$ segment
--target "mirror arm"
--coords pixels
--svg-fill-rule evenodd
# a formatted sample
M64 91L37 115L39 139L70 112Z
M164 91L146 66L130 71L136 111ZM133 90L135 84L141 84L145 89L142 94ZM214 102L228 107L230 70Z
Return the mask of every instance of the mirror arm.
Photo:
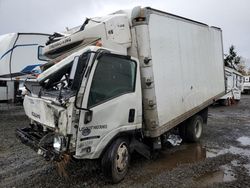
M74 105L76 109L81 110L82 110L92 113L92 110L91 110L87 108L78 107L76 103L76 101L75 99Z
M77 99L75 99L74 104L75 108L79 110L82 110L92 113L92 110L91 110L87 108L78 107L77 104ZM79 89L76 94L76 98L78 95Z
M77 106L76 101L78 100L75 100L74 104L75 108L79 110L83 110L86 111L85 115L84 124L86 124L92 121L93 111L87 108L82 108ZM78 95L78 92L77 93Z

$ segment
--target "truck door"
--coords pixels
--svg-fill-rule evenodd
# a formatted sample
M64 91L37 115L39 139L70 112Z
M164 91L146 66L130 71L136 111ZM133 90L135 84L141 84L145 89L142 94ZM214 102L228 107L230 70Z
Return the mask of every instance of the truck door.
M103 54L94 62L93 67L90 73L83 99L82 107L91 110L89 111L81 111L80 116L77 143L76 156L86 156L83 158L97 158L112 138L122 132L132 131L141 128L142 105L140 76L139 67L137 61L130 58L130 57L111 54Z

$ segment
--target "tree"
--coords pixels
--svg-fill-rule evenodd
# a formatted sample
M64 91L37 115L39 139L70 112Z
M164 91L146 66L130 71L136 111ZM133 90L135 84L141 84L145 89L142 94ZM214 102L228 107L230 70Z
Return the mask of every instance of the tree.
M250 75L250 68L248 68L247 73L246 75Z
M240 64L241 60L241 57L237 55L237 51L236 53L234 45L230 45L232 46L229 49L229 54L225 54L225 57L224 62L225 66L229 66L230 67L235 68L236 65Z
M249 70L246 69L246 66L243 60L242 62L240 62L237 66L238 72L239 72L243 75L247 75Z
M246 75L249 74L249 70L247 70L246 64L244 58L241 57L237 55L237 52L235 50L235 46L233 45L231 45L229 49L229 54L225 54L225 57L224 62L225 66L231 67L232 68L236 70L242 74L242 75Z

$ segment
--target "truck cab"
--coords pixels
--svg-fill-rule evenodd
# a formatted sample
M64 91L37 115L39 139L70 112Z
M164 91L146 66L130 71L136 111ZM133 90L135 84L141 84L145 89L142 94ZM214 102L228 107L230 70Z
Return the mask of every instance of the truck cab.
M106 147L110 145L115 138L121 135L126 135L126 138L131 138L140 132L142 125L142 113L141 92L140 71L137 59L126 55L120 55L108 49L100 47L90 46L75 52L59 63L41 73L37 79L40 86L39 92L32 91L33 85L29 86L30 93L24 98L24 109L26 114L31 120L32 129L23 129L18 132L24 140L27 138L40 143L37 147L37 152L49 160L61 160L66 151L71 153L75 158L82 159L96 159L103 155ZM119 150L129 152L126 140ZM41 135L38 139L33 135ZM121 153L121 157L125 154Z

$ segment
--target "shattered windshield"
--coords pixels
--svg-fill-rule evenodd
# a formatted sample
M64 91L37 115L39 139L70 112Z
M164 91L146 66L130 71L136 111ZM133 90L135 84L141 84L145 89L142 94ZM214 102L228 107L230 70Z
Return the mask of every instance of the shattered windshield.
M47 76L45 80L40 81L40 84L45 92L52 91L59 91L61 95L61 91L64 90L63 92L65 92L65 90L72 91L76 91L78 88L81 82L81 78L84 73L86 69L90 55L91 54L86 52L80 56L75 57L75 59L69 62L65 63L64 64L57 67L60 67ZM56 93L58 92L53 92Z

